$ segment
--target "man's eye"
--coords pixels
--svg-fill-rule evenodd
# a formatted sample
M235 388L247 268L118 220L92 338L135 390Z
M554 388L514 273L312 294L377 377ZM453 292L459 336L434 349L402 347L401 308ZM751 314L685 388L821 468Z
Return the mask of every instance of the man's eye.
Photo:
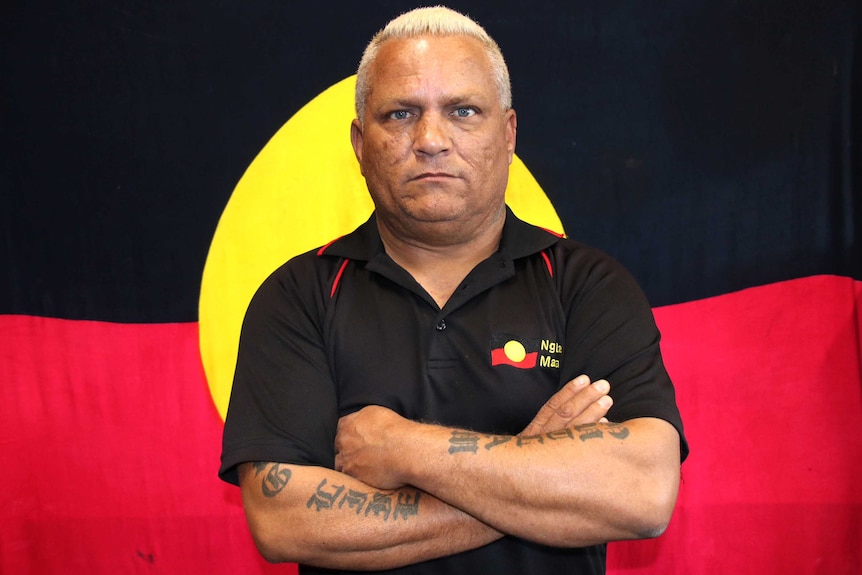
M476 111L472 108L466 107L462 107L456 109L454 113L457 117L464 118L469 117L475 115Z
M410 117L410 112L406 110L398 110L391 113L389 117L395 120L402 120L406 119Z

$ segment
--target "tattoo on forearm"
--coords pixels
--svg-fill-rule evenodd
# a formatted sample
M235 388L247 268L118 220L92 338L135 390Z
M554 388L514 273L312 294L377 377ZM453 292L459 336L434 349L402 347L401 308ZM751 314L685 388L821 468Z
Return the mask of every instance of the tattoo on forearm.
M480 435L471 432L454 430L449 441L449 453L452 454L460 452L466 452L475 453L478 451Z
M288 483L291 477L291 471L285 464L279 463L273 463L257 462L253 464L256 476L265 471L266 473L262 480L262 493L268 498L274 497L284 490Z
M490 441L484 446L487 451L502 444L510 442L513 438L510 436L488 436Z
M411 494L405 491L400 491L391 493L375 492L370 493L349 489L342 485L329 484L324 477L318 486L316 491L307 502L307 507L318 512L340 509L353 510L356 515L373 516L385 521L396 521L400 518L406 521L411 517L419 514L420 491L415 491Z
M580 434L581 441L585 441L589 439L602 439L605 432L612 437L624 441L629 435L629 429L625 423L607 423L601 426L596 423L590 423L583 425L577 425L573 428L576 433Z
M625 440L629 435L629 429L625 424L619 423L601 425L595 424L580 425L562 429L539 435L525 436L505 436L475 433L476 432L457 430L453 431L449 441L449 453L477 453L480 447L486 451L507 443L513 442L518 447L524 447L530 445L563 440L578 440L582 442L604 439L606 434L618 440Z

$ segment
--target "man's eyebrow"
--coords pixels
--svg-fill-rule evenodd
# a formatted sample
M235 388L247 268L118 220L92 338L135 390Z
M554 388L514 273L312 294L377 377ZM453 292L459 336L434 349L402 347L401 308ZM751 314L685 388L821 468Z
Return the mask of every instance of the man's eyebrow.
M456 94L444 96L440 101L441 107L446 108L462 105L475 105L482 106L486 104L486 99L477 94L469 94ZM375 108L379 110L384 110L392 108L421 108L425 107L425 103L416 98L408 97L393 97L379 102Z
M444 107L451 107L463 105L478 105L482 102L479 98L471 96L459 96L450 98L444 102Z
M382 111L394 108L417 108L421 106L415 100L407 98L390 98L381 101L375 106L375 110Z

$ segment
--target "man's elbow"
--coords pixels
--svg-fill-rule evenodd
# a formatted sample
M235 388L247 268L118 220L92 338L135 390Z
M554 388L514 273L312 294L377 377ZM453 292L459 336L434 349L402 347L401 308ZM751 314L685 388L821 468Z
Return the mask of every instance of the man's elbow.
M649 494L645 497L642 503L642 510L637 520L633 525L633 539L649 539L658 537L665 532L670 522L676 503L678 491L678 479L663 481L652 487Z
M252 513L247 512L246 515L251 534L256 547L263 558L270 563L275 563L292 562L297 561L289 546L289 540L286 539L283 531L274 529L266 519Z
M259 553L268 563L299 563L331 568L330 564L342 550L329 545L321 544L319 535L301 521L284 520L286 516L270 509L259 509L252 511L246 508L246 516L252 538Z
M658 517L650 520L644 521L634 530L633 539L650 539L658 537L666 531L670 521L670 516L665 517Z
M263 542L257 538L253 538L257 549L261 556L269 563L273 564L296 561L283 554L282 550Z
M679 490L681 470L679 460L679 437L676 431L667 424L663 422L659 429L663 429L666 436L665 440L656 443L657 449L648 459L648 463L636 475L634 489L640 493L639 511L633 524L633 538L648 539L662 535L668 527L676 505Z

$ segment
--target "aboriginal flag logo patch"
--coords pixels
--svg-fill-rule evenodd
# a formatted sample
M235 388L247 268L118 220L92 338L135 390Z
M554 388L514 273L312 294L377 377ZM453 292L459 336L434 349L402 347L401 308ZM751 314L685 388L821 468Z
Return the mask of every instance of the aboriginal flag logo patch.
M506 365L521 369L531 369L537 366L541 339L521 338L507 334L494 334L491 340L491 366Z

